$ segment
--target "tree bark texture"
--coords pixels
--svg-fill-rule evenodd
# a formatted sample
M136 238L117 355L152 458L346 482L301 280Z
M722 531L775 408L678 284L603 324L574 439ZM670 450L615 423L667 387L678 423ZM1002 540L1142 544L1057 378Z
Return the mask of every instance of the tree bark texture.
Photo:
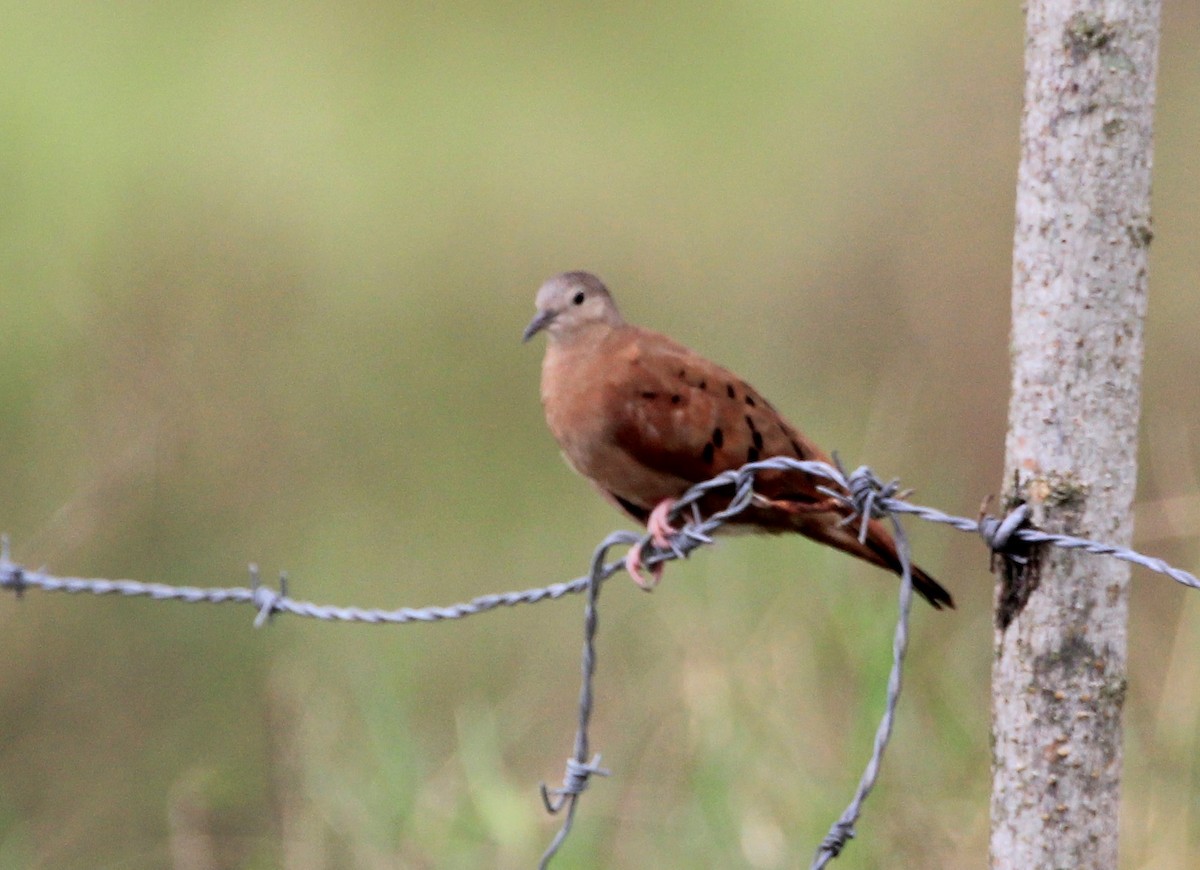
M1028 0L1026 14L1026 85L1017 194L1011 350L1013 375L1004 485L1010 502L1030 504L1037 527L1128 545L1131 539L1149 242L1152 123L1158 46L1159 0ZM1121 764L1121 714L1125 691L1128 565L1117 560L1050 548L1033 552L1027 565L998 564L993 685L993 768L991 866L997 870L1051 868L1116 868Z

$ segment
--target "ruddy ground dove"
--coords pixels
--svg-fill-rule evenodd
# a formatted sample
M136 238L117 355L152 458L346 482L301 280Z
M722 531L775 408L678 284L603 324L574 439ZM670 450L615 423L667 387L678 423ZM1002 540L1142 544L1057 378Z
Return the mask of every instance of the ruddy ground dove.
M740 378L662 334L625 322L605 285L594 274L570 271L547 280L536 296L537 313L523 334L526 341L543 330L549 336L542 369L541 396L547 422L568 463L628 515L647 526L656 543L664 547L672 531L666 517L673 504L692 485L749 462L780 456L828 463L830 458L783 418L768 401ZM850 509L816 489L822 481L800 471L759 471L752 506L733 520L734 531L796 532L900 574L901 565L893 538L878 520L869 520L865 542L859 540L859 523L844 523ZM924 571L912 567L913 588L935 607L954 606L950 594ZM632 549L625 563L632 577L646 589L653 584L642 576L640 547ZM701 502L702 511L720 510L732 495L732 487L723 497L716 490Z

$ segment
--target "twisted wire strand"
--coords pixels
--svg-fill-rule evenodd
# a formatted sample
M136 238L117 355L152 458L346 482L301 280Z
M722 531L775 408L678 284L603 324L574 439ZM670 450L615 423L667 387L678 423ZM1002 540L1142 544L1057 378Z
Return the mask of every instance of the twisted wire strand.
M618 531L611 534L594 551L588 579L584 624L584 641L581 664L582 677L578 709L578 722L573 756L568 758L562 787L551 791L542 782L541 793L544 806L550 814L558 814L565 806L567 811L563 824L539 861L539 870L546 869L571 831L578 802L592 775L609 776L610 772L600 766L601 755L597 753L589 762L589 738L588 734L593 702L593 684L595 669L595 638L598 628L598 611L596 605L606 566L604 561L610 548L617 545L635 543L639 537L634 533Z
M1001 518L986 516L976 519L952 515L930 507L908 503L897 496L894 484L883 485L865 465L848 475L826 463L779 457L748 464L691 487L676 503L670 519L688 518L688 522L672 540L670 548L659 550L646 535L640 538L645 547L647 567L688 556L693 551L712 542L715 531L752 504L754 475L763 470L797 470L833 483L824 491L853 503L847 493L858 487L874 494L869 497L876 515L905 514L967 532L981 534L993 549L1003 551L1005 542L1014 538L1030 543L1043 543L1118 558L1162 574L1188 587L1200 589L1200 578L1132 549L1063 534L1054 534L1031 528L1005 528L1028 515L1024 506ZM588 589L588 574L569 581L521 590L488 594L455 604L382 609L322 604L288 597L284 581L277 590L257 582L257 569L251 565L251 587L184 587L126 579L59 577L42 570L31 570L12 561L6 537L0 545L0 587L21 594L30 589L71 594L113 595L194 603L251 605L258 613L255 624L259 626L276 613L328 621L391 625L459 619L501 608L556 599ZM706 518L699 518L697 504L708 492L733 486L736 493L726 508ZM602 566L601 582L624 568L619 561Z
M820 870L839 855L852 837L864 803L876 781L891 734L902 685L902 669L908 641L908 624L913 592L909 541L896 515L906 515L980 535L994 552L1019 561L1021 556L1008 552L1013 540L1062 547L1120 559L1160 573L1187 587L1200 589L1200 579L1159 559L1128 548L1074 536L1045 532L1028 526L1029 508L1023 504L1001 518L984 515L975 520L907 502L895 481L884 484L864 465L847 475L839 465L777 457L753 462L693 486L676 503L667 519L686 522L663 549L655 546L649 536L615 531L596 548L589 573L570 581L517 591L484 595L456 604L390 610L319 604L289 597L286 574L281 574L277 590L260 583L257 567L250 565L251 587L181 587L124 579L57 577L43 570L31 570L11 560L8 537L0 537L0 587L21 596L30 589L71 594L114 595L194 603L251 605L256 611L254 626L261 627L278 613L335 622L393 625L459 619L505 607L536 603L587 591L578 725L573 755L568 759L562 787L551 790L541 785L542 798L549 813L567 812L563 824L538 864L545 870L571 831L578 802L592 775L609 775L599 766L600 755L589 759L588 728L592 711L598 592L604 581L625 567L622 561L604 563L612 546L641 543L646 567L688 557L694 550L712 543L715 531L753 504L755 475L766 470L796 470L828 482L820 491L846 505L848 522L862 518L861 535L865 535L867 518L888 518L893 528L902 567L899 604L885 709L875 734L872 752L850 803L820 844L810 868ZM733 488L733 495L725 508L707 517L702 516L698 504L711 491Z
M0 588L12 591L19 596L31 589L71 594L114 595L126 597L144 597L158 601L176 601L184 603L249 604L259 612L254 625L260 626L276 613L328 621L373 624L401 624L459 619L504 607L535 603L581 592L587 588L589 577L584 576L571 581L518 591L483 595L460 603L413 608L379 609L323 604L288 597L286 589L286 575L281 575L279 589L257 583L257 567L250 565L251 587L202 587L178 586L125 579L113 580L97 578L58 577L41 570L31 570L11 561L7 543L0 548ZM602 580L621 570L623 564L616 562L603 567Z
M823 870L828 863L839 856L847 844L855 835L855 828L865 802L875 785L881 769L884 755L891 736L902 687L903 666L908 646L908 630L913 594L911 551L907 536L902 526L892 514L886 514L892 526L902 569L898 606L898 616L893 636L892 663L887 684L885 709L875 732L871 754L850 802L820 844L810 866L811 870ZM881 515L882 510L871 492L861 496L860 491L851 491L862 509L860 515L863 519L861 534L865 536L867 518Z

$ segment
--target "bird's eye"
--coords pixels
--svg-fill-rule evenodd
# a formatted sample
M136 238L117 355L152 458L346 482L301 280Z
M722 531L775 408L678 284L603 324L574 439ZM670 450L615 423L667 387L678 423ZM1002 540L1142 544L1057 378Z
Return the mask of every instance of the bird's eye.
M583 291L578 291L571 300L574 305L581 305L585 299L585 295Z

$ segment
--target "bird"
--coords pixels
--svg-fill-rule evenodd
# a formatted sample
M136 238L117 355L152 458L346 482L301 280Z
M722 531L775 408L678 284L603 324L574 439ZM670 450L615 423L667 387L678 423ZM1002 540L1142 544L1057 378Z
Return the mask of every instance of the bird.
M779 456L829 463L831 459L780 414L758 391L731 372L660 333L626 322L605 283L587 271L569 271L545 280L535 296L536 313L523 332L524 343L543 332L547 339L541 374L540 396L548 427L568 464L628 516L647 527L654 544L665 547L674 531L667 518L677 499L692 486L747 463ZM847 524L852 508L816 488L828 482L796 470L763 470L756 475L753 505L730 521L733 531L776 533L795 532L901 575L902 568L894 539L878 519L868 520L865 541L859 538L859 523ZM954 606L950 593L919 567L911 567L913 588L936 609ZM640 544L629 551L624 566L638 585L649 591L661 578L662 565L655 566L652 579L643 576ZM733 495L733 487L711 492L699 504L705 513L723 508Z

